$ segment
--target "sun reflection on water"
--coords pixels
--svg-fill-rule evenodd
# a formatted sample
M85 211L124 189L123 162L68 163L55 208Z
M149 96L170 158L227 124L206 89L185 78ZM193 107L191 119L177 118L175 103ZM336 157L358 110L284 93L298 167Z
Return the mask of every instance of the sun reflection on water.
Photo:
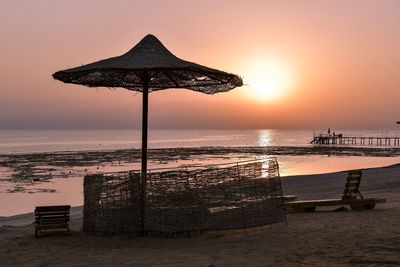
M271 146L272 144L272 134L270 130L262 130L258 131L258 145L261 146Z

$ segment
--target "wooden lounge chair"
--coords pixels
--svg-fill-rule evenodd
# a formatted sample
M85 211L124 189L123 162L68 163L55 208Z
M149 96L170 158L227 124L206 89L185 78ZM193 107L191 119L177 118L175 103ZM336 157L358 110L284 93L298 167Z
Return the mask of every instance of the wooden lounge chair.
M373 209L377 203L385 203L387 199L377 198L364 198L359 190L361 180L362 172L361 170L353 170L348 172L346 180L345 187L342 198L340 199L309 200L299 201L289 201L285 203L287 210L299 211L310 212L315 211L317 207L328 206L350 206L352 210L366 210Z
M342 200L349 200L364 199L364 198L359 190L359 186L361 181L362 171L360 170L352 170L348 172L348 174L346 180L345 188L343 193Z
M35 236L38 237L43 230L47 231L48 230L65 230L68 235L69 233L70 209L70 205L63 205L61 206L39 206L35 208Z

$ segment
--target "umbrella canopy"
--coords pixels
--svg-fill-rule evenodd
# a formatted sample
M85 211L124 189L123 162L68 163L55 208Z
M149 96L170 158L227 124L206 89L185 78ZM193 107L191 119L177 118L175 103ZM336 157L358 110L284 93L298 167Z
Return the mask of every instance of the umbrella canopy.
M184 88L209 94L228 91L236 87L243 85L241 78L233 74L231 74L180 59L174 55L154 36L149 34L145 37L135 46L129 51L123 55L99 61L78 67L56 72L52 77L67 83L79 84L91 87L122 87L130 90L143 92L144 72L147 72L149 80L148 81L149 92L156 91L168 88Z
M243 85L242 79L235 75L180 59L174 55L153 35L148 35L129 51L123 55L99 61L78 67L59 71L53 74L53 78L68 83L78 84L93 87L122 87L131 90L143 93L142 134L141 188L142 200L141 210L142 216L143 235L145 233L144 212L146 185L147 163L147 139L148 117L148 93L169 88L184 88L208 94L212 94L220 92L225 92Z

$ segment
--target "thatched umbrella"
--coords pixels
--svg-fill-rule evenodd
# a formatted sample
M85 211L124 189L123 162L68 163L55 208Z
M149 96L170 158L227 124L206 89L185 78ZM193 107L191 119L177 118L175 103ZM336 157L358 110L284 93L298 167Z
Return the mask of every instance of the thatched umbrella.
M184 88L208 94L212 94L220 92L225 92L243 85L241 78L233 74L228 73L183 60L173 55L154 35L147 35L135 46L125 54L78 67L59 71L53 74L53 78L68 83L78 84L93 87L122 87L126 89L143 93L142 136L141 188L142 196L142 221L144 218L144 201L146 188L147 158L148 103L148 93L169 88Z

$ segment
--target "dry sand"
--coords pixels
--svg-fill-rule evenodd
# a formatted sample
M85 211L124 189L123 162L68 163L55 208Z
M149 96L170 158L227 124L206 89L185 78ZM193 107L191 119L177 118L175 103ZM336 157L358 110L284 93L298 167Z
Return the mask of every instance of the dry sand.
M72 232L70 236L52 235L34 239L32 220L32 214L19 215L0 219L0 266L400 266L400 165L391 167L365 170L361 186L361 191L365 197L385 197L389 203L379 205L373 210L359 212L351 211L323 211L311 213L291 213L287 216L288 224L286 229L276 226L263 229L219 235L205 235L198 237L162 238L158 237L136 238L125 236L102 237L86 235L80 231L82 220L81 207L73 208L72 217ZM345 173L338 173L318 175L285 177L283 181L285 194L296 194L299 199L330 198L340 197L344 185Z

